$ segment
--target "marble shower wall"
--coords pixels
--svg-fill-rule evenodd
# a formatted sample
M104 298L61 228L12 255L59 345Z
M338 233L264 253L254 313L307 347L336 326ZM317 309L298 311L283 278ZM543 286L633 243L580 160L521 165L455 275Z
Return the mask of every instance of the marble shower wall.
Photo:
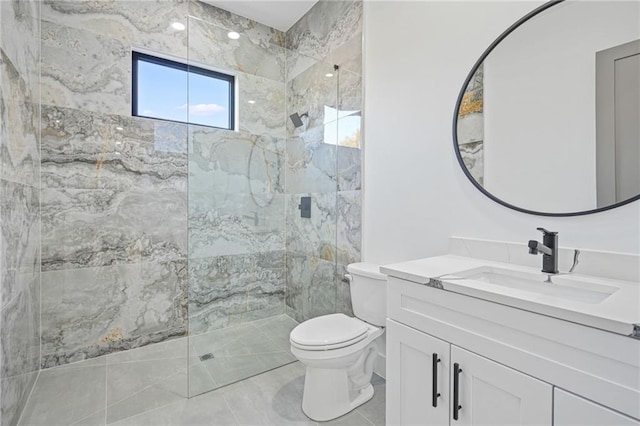
M284 207L285 199L285 89L286 57L282 32L199 1L191 2L189 24L189 60L234 73L238 82L238 131L229 131L199 126L189 126L189 329L191 336L242 323L284 313L285 273ZM226 34L232 30L240 34L240 39L230 40Z
M286 312L299 321L325 314L336 312L352 313L349 288L342 280L347 264L360 260L361 236L361 146L362 88L362 1L333 1L321 0L286 33L287 61L287 115L308 113L308 117L303 118L304 126L296 128L287 120L286 165L286 211L285 218L287 251L286 268ZM311 218L301 218L298 206L301 196L310 196L312 204Z
M183 58L187 57L187 33L172 29L170 24L177 21L187 23L189 1L72 1L44 0L42 4L42 69L41 73L42 113L41 197L42 213L42 296L41 367L47 368L185 335L187 331L187 182L187 125L131 117L131 48L143 48Z
M0 423L4 425L16 425L38 373L40 356L39 334L40 330L40 138L39 126L40 106L39 70L40 52L40 3L34 0L16 2L0 1L0 392L1 396Z

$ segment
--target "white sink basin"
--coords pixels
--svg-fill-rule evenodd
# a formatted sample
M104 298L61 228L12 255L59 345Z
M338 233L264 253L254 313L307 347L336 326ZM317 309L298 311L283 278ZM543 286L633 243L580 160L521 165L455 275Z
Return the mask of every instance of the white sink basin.
M445 282L475 281L505 288L509 288L533 294L553 297L582 303L595 304L600 303L616 292L620 288L601 283L594 280L587 281L576 279L568 275L550 275L539 273L531 273L488 266L483 266L442 276L440 279Z

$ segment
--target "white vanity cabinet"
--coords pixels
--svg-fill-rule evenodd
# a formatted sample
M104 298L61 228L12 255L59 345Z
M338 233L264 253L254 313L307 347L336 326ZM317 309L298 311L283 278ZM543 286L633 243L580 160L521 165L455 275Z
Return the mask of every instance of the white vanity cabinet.
M432 282L420 282L389 276L387 298L387 425L520 425L640 425L640 340L618 334L442 289ZM463 371L458 376L458 419L454 420L455 364ZM435 383L439 396L434 407L432 396ZM434 353L440 361L433 365Z
M388 400L387 423L393 425L552 425L552 386L531 377L394 321L388 320L387 388Z
M554 426L640 426L640 422L629 417L625 416L607 408L567 392L558 388L554 388Z

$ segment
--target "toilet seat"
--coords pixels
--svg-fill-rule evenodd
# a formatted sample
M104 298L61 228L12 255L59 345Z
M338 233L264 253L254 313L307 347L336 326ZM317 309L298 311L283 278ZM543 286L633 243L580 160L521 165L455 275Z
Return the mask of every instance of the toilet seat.
M356 318L349 317L343 314L332 314L314 318L304 322L296 327L290 334L290 342L292 346L302 350L315 351L323 351L343 348L359 342L363 340L367 337L369 328L366 323Z

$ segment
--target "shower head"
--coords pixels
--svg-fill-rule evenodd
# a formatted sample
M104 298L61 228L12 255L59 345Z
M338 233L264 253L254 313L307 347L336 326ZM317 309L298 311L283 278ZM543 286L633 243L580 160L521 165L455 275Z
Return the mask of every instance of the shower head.
M301 118L304 117L308 117L308 113L298 114L299 113L295 113L290 115L290 117L293 123L295 128L301 127L304 124Z

